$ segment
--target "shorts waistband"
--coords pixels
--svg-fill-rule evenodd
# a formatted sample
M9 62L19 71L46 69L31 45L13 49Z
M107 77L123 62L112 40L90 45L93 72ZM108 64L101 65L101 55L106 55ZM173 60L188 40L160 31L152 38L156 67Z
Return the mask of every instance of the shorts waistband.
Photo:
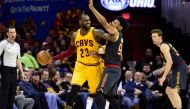
M107 64L104 66L109 67L120 67L120 65L116 64Z
M185 61L181 61L177 63L177 65L182 64L186 64L186 62Z
M84 63L80 61L76 61L86 66L97 66L101 63L100 62L96 63Z

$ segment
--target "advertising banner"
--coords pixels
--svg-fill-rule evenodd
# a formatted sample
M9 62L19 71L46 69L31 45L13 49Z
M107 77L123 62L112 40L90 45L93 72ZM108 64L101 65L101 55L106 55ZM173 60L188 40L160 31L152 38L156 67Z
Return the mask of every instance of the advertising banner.
M87 11L88 9L88 1L86 0L4 0L2 7L2 15L0 21L4 23L5 24L15 24L17 28L23 28L22 30L26 31L30 31L34 36L32 37L36 40L43 40L47 36L51 29L58 25L59 24L55 24L56 22L59 23L63 23L66 21L62 21L58 22L58 20L64 20L64 18L70 19L70 20L83 11ZM59 25L63 25L65 24L61 24ZM72 24L75 25L77 24Z

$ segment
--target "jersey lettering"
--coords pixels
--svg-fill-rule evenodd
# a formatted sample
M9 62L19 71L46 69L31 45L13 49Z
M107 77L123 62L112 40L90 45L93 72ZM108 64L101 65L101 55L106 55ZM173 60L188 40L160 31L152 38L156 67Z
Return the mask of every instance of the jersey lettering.
M84 39L82 40L76 41L76 47L86 46L90 46L91 48L93 45L93 40Z
M121 42L118 48L118 55L122 57L122 50L123 44Z

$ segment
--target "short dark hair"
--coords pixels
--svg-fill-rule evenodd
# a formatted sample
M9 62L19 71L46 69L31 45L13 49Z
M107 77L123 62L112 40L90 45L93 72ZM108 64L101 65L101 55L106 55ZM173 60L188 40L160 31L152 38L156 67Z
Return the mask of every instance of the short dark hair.
M129 24L128 21L121 16L118 16L117 19L120 23L120 24L124 29L128 29L129 28Z
M32 74L32 76L40 76L40 73L36 71L33 71Z
M12 29L16 27L13 25L9 25L7 26L6 27L6 32L9 32L9 29Z
M79 18L80 20L84 17L82 16L90 16L84 12L82 12Z
M152 66L148 63L145 63L144 62L143 67L146 66Z
M151 33L158 33L159 36L163 36L163 33L161 29L153 29L152 28Z

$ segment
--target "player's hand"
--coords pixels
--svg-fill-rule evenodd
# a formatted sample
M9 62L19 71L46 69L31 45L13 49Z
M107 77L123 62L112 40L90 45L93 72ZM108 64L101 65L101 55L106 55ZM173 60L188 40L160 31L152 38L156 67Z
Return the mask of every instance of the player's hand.
M54 62L52 55L50 59L49 58L49 63L47 64L53 64Z
M108 33L113 34L115 34L117 32L116 25L112 22L110 23L109 24L109 28L107 28Z
M96 56L97 58L98 54L96 51L90 50L88 54L90 56Z
M100 47L98 51L98 54L105 54L105 51L103 47Z
M163 85L163 84L166 78L164 77L163 77L159 79L159 83L162 87Z
M93 4L93 0L90 0L89 3L89 8L92 9L94 8Z

